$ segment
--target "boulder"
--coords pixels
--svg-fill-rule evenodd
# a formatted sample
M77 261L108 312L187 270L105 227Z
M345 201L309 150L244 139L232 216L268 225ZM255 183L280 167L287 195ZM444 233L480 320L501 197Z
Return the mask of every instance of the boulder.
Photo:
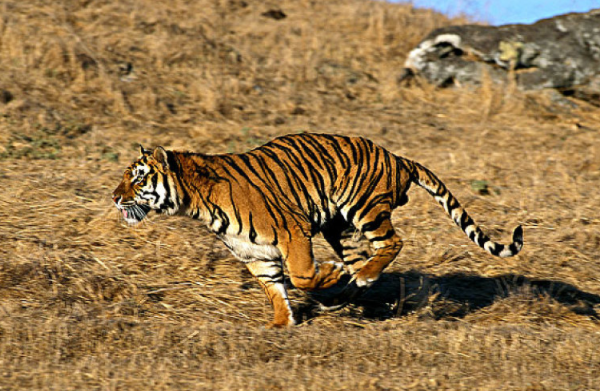
M451 26L434 30L409 53L402 78L416 74L423 76L432 83L441 86L472 84L480 84L485 76L496 82L505 82L513 77L521 90L534 90L553 88L570 95L598 100L600 92L600 8L586 13L572 13L541 20L531 25L518 24L498 26L471 25Z

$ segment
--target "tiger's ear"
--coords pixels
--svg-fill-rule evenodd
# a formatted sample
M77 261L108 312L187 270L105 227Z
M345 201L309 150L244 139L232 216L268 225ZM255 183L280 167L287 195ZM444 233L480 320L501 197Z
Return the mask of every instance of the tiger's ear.
M140 143L139 145L139 151L140 155L139 158L141 158L145 155L149 154L152 151L145 149Z
M167 152L163 147L159 146L160 147L155 148L153 154L154 159L159 163L160 163L165 170L169 169Z

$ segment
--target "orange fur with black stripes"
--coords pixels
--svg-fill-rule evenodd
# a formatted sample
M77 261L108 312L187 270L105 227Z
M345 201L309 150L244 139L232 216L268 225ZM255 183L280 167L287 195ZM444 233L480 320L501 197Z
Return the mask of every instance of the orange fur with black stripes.
M392 210L408 201L406 194L411 184L416 184L426 189L473 242L491 254L502 257L513 256L521 250L523 243L521 226L514 230L512 244L506 245L492 242L474 222L442 182L429 170L417 163L395 155L366 139L332 135L304 133L277 138L263 146L243 154L206 155L187 152L168 151L160 147L152 151L141 149L141 156L125 172L122 181L114 191L113 200L127 222L134 224L142 220L150 210L171 215L186 215L204 222L248 268L262 285L274 308L274 327L284 327L295 323L284 283L284 265L293 286L308 291L332 287L345 275L350 281L329 304L330 309L340 308L375 282L385 267L397 256L403 245L390 220ZM340 261L315 262L310 239L320 231L340 257Z

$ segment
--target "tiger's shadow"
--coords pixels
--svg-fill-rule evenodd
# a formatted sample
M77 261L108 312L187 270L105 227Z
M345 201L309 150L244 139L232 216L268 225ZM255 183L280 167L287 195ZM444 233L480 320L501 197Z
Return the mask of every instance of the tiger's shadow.
M563 305L576 314L585 315L595 320L600 320L599 316L594 307L600 305L600 296L580 290L572 285L557 281L527 278L521 275L508 274L490 278L471 274L456 273L440 276L435 276L413 271L402 273L398 272L384 273L374 285L360 297L351 301L346 314L371 319L386 319L416 312L423 316L435 319L453 319L462 318L477 311L491 306L498 301L513 295L522 295L523 299L535 305L535 301L550 299ZM318 302L336 292L334 287L322 292L317 292L310 295L311 303L303 303L297 311L305 322L320 313Z

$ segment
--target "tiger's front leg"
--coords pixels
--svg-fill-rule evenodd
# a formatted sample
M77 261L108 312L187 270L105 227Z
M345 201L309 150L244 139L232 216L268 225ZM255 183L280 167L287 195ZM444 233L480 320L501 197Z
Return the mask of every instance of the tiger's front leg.
M255 260L244 262L251 274L256 277L260 284L263 288L274 310L274 321L267 327L274 328L281 328L295 325L295 321L284 283L283 267L281 259L273 260Z

